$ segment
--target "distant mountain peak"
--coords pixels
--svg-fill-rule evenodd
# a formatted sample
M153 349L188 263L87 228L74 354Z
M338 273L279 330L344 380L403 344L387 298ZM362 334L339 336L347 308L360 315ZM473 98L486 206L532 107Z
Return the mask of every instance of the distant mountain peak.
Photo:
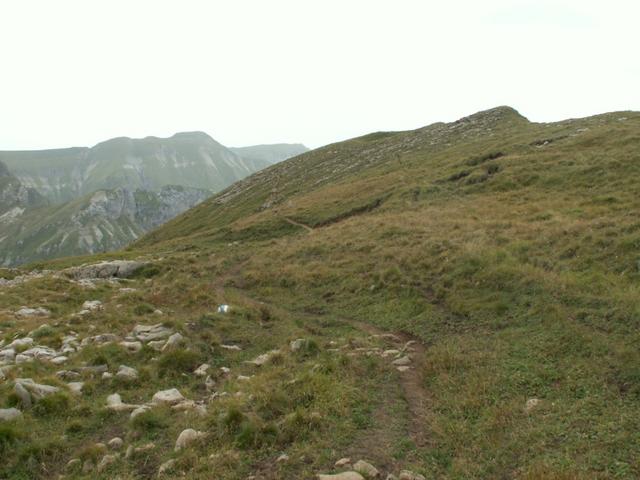
M505 120L528 121L528 119L522 115L515 109L509 106L498 106L493 108L481 111L462 118L456 121L457 123L466 122L476 122L480 121L485 122L497 122Z

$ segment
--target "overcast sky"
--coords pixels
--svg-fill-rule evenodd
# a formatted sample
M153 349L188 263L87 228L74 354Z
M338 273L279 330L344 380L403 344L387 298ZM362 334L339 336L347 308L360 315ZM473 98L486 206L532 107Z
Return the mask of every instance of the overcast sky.
M172 0L0 0L0 150L92 145L113 136L168 136L178 131L203 130L227 146L299 141L313 147L379 130L413 129L438 121L450 121L479 110L507 104L534 121L550 121L617 110L640 110L640 3L636 0L517 1L339 0Z

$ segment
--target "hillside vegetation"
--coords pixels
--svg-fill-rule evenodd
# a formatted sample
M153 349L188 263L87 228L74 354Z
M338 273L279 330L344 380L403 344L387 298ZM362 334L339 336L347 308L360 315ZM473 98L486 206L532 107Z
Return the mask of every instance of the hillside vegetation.
M640 168L640 113L620 112L548 124L532 123L509 107L499 107L449 123L439 123L409 132L379 132L308 152L254 174L193 208L111 258L136 258L150 262L130 280L96 282L92 289L55 273L8 281L0 296L0 328L7 344L47 321L46 334L34 333L38 342L59 349L71 331L80 339L110 332L124 340L137 324L160 323L183 337L179 346L157 352L146 343L134 354L115 339L105 346L93 340L70 356L63 369L77 371L85 383L80 397L68 392L51 362L26 362L7 370L0 391L0 408L20 404L14 390L17 377L58 385L68 400L40 401L16 420L1 425L2 477L27 478L63 473L70 478L151 478L171 458L170 472L184 472L190 478L313 478L315 474L341 471L334 463L342 457L367 460L382 472L406 478L483 479L546 479L637 478L640 474L640 353L637 348L640 313L640 230L637 179ZM166 406L154 406L135 419L105 407L107 395L118 391L126 403L143 404L157 391L174 388L206 409L189 408L181 414ZM106 364L112 374L123 364L138 369L138 380L104 379L81 367ZM132 448L101 467L109 447L100 445L116 435ZM48 308L50 317L25 320L15 314L22 305ZM178 434L187 427L201 433L189 448L173 451ZM85 300L102 300L102 308L77 316ZM31 266L60 270L87 258ZM204 361L213 367L209 381L193 372ZM215 313L222 303L231 304L231 313Z

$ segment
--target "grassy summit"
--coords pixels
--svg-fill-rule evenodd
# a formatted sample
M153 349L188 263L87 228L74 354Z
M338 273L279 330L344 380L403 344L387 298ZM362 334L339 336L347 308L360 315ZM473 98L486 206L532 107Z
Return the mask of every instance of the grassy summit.
M640 168L640 113L620 112L548 124L531 123L509 107L498 107L448 124L440 123L409 132L379 132L305 153L239 182L143 238L119 257L146 257L154 270L131 281L136 291L119 298L118 287L103 285L91 293L58 279L40 278L0 296L2 334L9 336L28 328L9 314L22 305L49 307L56 322L53 337L67 331L68 316L91 296L105 301L106 309L72 325L83 337L92 325L124 335L137 323L153 321L153 308L164 310L164 322L189 340L179 358L163 358L146 347L131 357L110 347L92 347L77 354L90 363L107 362L113 371L121 361L139 369L145 381L119 387L130 403L142 402L157 390L176 386L189 398L205 398L203 382L189 374L199 361L232 368L234 377L217 379L216 391L232 395L208 404L206 417L186 419L156 408L140 424L102 413L104 398L115 386L92 378L82 400L90 427L65 438L67 454L36 455L33 437L11 437L7 474L44 474L18 459L33 457L56 472L73 456L87 457L80 444L103 441L114 431L133 446L153 438L154 453L117 461L105 471L136 479L155 474L160 463L172 457L194 479L215 471L218 478L312 478L315 473L332 471L339 457L365 458L386 473L408 468L432 478L525 478L529 479L630 478L640 477L640 354L638 350L640 231L637 178ZM378 350L399 348L409 338L417 339L409 371L399 372ZM71 409L68 419L25 413L24 421L36 429L59 433L78 420ZM188 426L207 433L207 439L188 452L171 453L176 434ZM281 351L256 371L243 362L274 349ZM51 375L56 369L31 365L20 377ZM304 354L285 348L296 337L310 340ZM223 301L237 307L231 316L211 312ZM0 402L12 403L10 380L0 387ZM230 343L244 347L236 353L221 346ZM396 341L380 336L386 331L401 335ZM53 265L56 269L78 260L66 260ZM252 377L245 385L235 372ZM290 460L275 461L284 452Z

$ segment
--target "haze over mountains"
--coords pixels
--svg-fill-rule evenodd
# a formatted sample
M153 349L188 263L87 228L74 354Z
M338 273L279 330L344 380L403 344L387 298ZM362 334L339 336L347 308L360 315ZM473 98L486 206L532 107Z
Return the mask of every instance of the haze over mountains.
M0 238L0 264L13 265L39 259L106 251L122 247L150 229L159 225L236 181L285 158L306 151L305 146L284 144L228 149L203 132L183 132L168 138L147 137L142 139L115 138L90 147L29 151L0 151L0 222L2 226Z

